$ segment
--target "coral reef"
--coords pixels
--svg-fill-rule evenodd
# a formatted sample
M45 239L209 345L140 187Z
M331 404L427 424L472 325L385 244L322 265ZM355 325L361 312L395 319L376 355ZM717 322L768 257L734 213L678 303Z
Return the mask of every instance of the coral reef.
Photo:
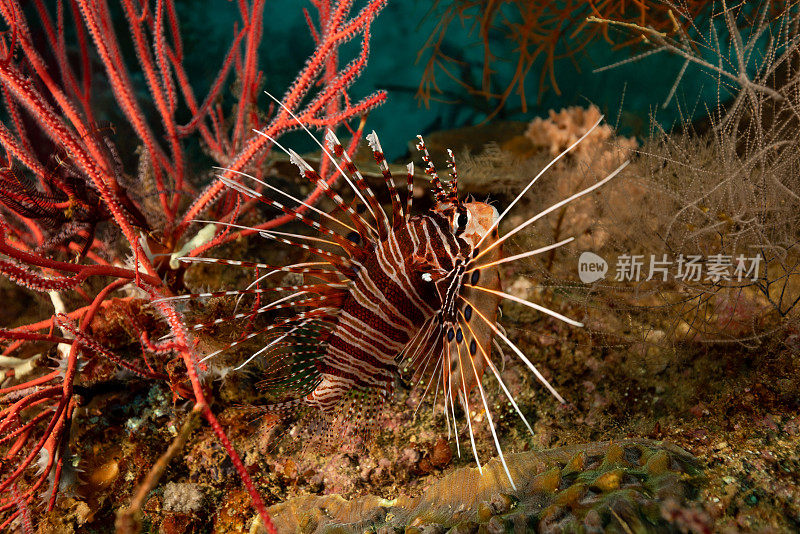
M164 510L182 513L189 513L198 511L203 503L203 494L201 490L197 485L189 483L180 483L170 482L165 485L163 495L163 506Z
M269 508L278 529L287 532L318 533L404 532L408 533L449 532L524 532L532 530L550 532L639 532L657 529L665 532L668 524L662 516L660 503L670 501L671 510L679 509L696 496L702 484L701 470L698 461L681 449L667 444L641 440L624 440L617 442L595 443L508 455L507 460L515 486L511 485L498 460L494 459L484 465L481 472L476 468L461 468L450 473L413 498L402 496L388 501L371 495L347 501L337 494L296 497ZM251 532L261 532L255 523Z
M311 447L314 430L298 413L279 421L253 407L274 400L258 388L268 369L255 361L246 373L231 371L254 347L245 345L205 364L198 358L270 323L272 315L216 325L189 339L179 307L151 301L193 289L242 287L242 273L173 265L180 254L199 255L218 245L218 257L245 258L276 265L309 260L304 250L268 248L237 230L218 230L210 242L193 236L189 222L205 209L215 218L261 228L283 224L292 214L267 212L223 192L223 186L177 164L202 147L208 162L255 170L311 205L335 213L319 187L298 184L284 158L267 158L270 144L248 134L255 125L279 136L293 124L278 107L265 114L253 111L260 79L254 61L261 28L260 1L239 2L243 20L208 98L198 104L183 79L173 1L119 3L134 14L126 23L149 84L138 93L124 80L128 53L102 55L103 46L127 37L106 24L105 2L71 0L77 52L91 51L96 61L65 54L71 11L4 1L0 13L17 31L2 34L0 71L7 128L0 128L6 159L0 174L0 279L3 382L0 391L0 530L55 532L108 532L117 520L121 532L241 532L276 528L268 519L267 504L281 529L306 531L453 532L553 531L786 532L800 529L800 251L800 189L798 20L764 8L737 42L735 34L754 18L743 3L717 17L731 43L743 43L724 51L711 35L683 49L688 37L637 22L623 27L607 21L595 28L624 28L645 47L673 53L698 66L714 51L713 71L733 98L710 111L707 125L686 123L637 144L602 125L578 150L550 169L501 224L504 232L590 183L625 157L633 162L599 194L559 211L503 245L508 256L572 236L576 240L557 251L500 268L505 290L581 320L587 328L576 330L512 302L502 305L504 329L568 402L554 403L519 362L495 352L501 377L534 429L530 433L493 382L486 384L486 405L515 478L516 490L500 470L485 411L475 409L472 451L466 428L447 425L442 410L399 384L371 443L334 441L336 451ZM427 136L433 160L444 162L447 148L456 149L461 188L504 206L550 159L594 123L600 112L592 107L564 109L529 123L495 123ZM283 101L308 127L340 124L382 100L382 92L355 103L346 92L366 62L370 24L382 1L367 1L362 12L346 15L351 3L315 0L320 22L310 21L317 48ZM733 256L741 252L764 256L759 276L736 285L732 280L613 279L621 255L687 254ZM79 65L91 86L101 68L110 71L121 118L112 130L99 124ZM607 279L582 284L577 277L578 256L589 249L609 263ZM236 313L234 299L216 298L198 313L210 321ZM151 95L158 114L151 132L132 95ZM355 36L358 56L347 66L338 65L338 45ZM236 72L235 103L226 119L225 79ZM48 31L34 43L27 27L31 16ZM312 160L328 181L337 179L325 157ZM192 122L179 126L174 113L186 105ZM123 152L115 144L128 142L143 146ZM365 178L383 183L377 166Z

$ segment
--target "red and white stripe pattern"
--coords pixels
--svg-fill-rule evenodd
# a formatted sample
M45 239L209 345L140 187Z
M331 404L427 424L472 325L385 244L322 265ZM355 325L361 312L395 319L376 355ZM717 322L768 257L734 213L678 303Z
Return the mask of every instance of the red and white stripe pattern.
M388 215L334 133L326 132L325 145L314 139L354 191L355 199L351 204L327 186L315 169L294 152L275 142L313 185L320 185L348 220L341 221L313 207L321 221L297 213L296 219L324 238L268 230L261 235L289 246L302 248L323 260L281 267L228 259L184 258L188 261L263 269L269 271L246 289L174 297L180 299L286 292L290 294L234 317L291 309L296 313L232 343L231 347L260 335L268 342L242 365L258 357L266 362L264 384L294 393L290 400L264 408L278 414L294 412L302 403L326 414L347 413L369 418L391 395L400 370L425 386L423 397L430 391L441 392L448 425L459 442L455 402L461 403L467 420L472 448L479 466L469 413L483 408L501 460L505 464L481 379L489 370L529 430L533 431L491 360L493 340L499 337L563 403L561 398L531 362L495 324L500 300L511 299L574 325L580 323L534 303L502 293L498 265L549 250L570 240L504 259L500 244L519 230L570 201L591 192L621 171L624 165L598 183L532 217L501 238L498 233L498 223L548 168L591 133L596 125L540 172L501 215L491 204L459 200L455 159L449 151L450 181L441 181L421 137L417 146L423 156L435 200L434 208L423 214L412 215L414 191L413 165L408 166L406 199L403 203L375 132L366 137L385 182L392 208ZM294 273L320 281L266 289L251 287L274 273ZM296 211L233 179L225 178L224 183L241 194L263 202L288 214ZM296 201L300 201L258 179L240 173L241 180L250 180ZM481 406L470 408L470 393L477 388ZM200 329L231 318L195 326ZM305 242L324 242L324 249ZM343 228L350 231L346 236L338 232ZM206 356L215 356L229 347Z

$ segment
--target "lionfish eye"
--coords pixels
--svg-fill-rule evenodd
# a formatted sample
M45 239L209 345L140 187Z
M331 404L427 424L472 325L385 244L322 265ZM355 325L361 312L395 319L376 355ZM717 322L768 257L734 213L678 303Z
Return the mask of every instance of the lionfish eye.
M465 209L459 211L455 221L454 228L456 234L459 234L465 230L470 218L469 215L469 211Z

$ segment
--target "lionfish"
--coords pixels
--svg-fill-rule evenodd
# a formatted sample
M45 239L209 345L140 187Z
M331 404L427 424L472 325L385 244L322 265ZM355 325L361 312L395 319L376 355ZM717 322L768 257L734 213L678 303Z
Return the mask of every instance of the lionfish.
M347 217L343 221L257 178L240 172L236 174L320 216L318 220L222 174L217 178L235 191L292 215L317 234L303 235L267 229L260 236L307 251L320 259L284 266L209 257L183 257L184 261L267 270L246 289L182 295L173 300L288 292L287 296L271 301L252 311L196 325L195 329L281 309L291 312L263 329L255 331L204 357L204 361L260 335L268 342L236 369L259 357L266 359L265 383L295 392L290 400L265 407L265 411L283 416L306 405L326 415L344 411L345 418L369 420L392 395L401 373L410 374L417 387L426 383L422 398L432 389L442 394L448 433L454 433L459 454L456 403L460 404L468 427L472 451L480 470L469 403L471 391L477 388L498 455L512 484L481 379L488 369L529 431L534 433L489 355L498 337L562 404L564 400L527 357L505 334L497 319L500 301L508 299L578 327L583 324L544 307L502 291L498 265L546 252L570 242L572 238L506 258L501 245L512 236L548 214L604 185L626 166L626 162L602 180L532 216L501 237L498 232L499 223L548 169L597 128L600 121L541 170L500 214L491 204L462 198L458 191L458 175L452 151L448 150L449 180L441 180L420 135L418 144L435 201L432 208L421 214L413 214L414 163L407 164L405 202L391 173L377 135L373 131L366 138L385 181L392 207L388 215L332 130L325 133L325 146L304 127L354 192L354 201L348 204L300 155L270 138L311 183L320 188ZM261 289L256 283L279 273L294 273L310 283Z

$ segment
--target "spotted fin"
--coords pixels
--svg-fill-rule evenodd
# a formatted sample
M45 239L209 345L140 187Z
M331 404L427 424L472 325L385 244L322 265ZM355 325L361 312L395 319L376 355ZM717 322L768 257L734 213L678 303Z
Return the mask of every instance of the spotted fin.
M487 367L486 358L492 353L493 331L485 321L480 319L481 315L496 325L497 312L501 298L495 294L477 290L474 286L500 291L501 286L498 266L490 266L468 272L463 275L466 279L456 303L456 321L453 338L447 333L447 339L451 346L443 355L449 358L450 379L453 385L453 393L466 391L468 394L477 384ZM483 263L489 263L501 257L500 247L495 247ZM497 238L497 229L486 242L486 244Z

